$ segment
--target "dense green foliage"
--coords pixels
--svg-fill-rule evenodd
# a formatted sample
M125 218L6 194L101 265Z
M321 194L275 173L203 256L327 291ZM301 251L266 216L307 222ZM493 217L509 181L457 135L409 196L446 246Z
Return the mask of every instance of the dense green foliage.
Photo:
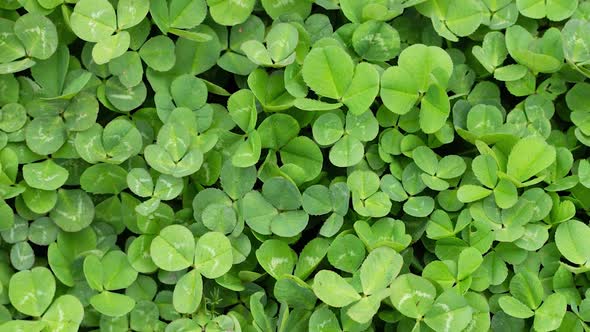
M0 0L0 332L139 331L325 332L398 331L560 331L590 331L590 132L590 1L579 0Z

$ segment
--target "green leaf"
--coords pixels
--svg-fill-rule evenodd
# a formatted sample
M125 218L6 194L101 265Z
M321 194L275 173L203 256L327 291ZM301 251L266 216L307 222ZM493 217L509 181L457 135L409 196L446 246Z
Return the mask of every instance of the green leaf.
M561 21L571 16L574 12L578 5L578 0L569 1L559 0L550 0L546 1L536 0L517 0L516 3L521 14L527 17L538 19L546 17L553 21Z
M333 267L353 274L361 265L365 257L365 247L363 243L359 238L352 234L346 234L336 238L331 244L327 253L328 260Z
M434 28L439 34L452 41L457 41L455 35L460 37L472 34L479 26L483 21L482 9L477 1L470 0L458 3L454 2L447 2L436 0L421 3L417 8L427 16L431 17ZM450 33L447 36L446 30Z
M301 110L308 111L330 111L335 110L344 105L338 102L339 103L329 103L322 101L313 99L305 98L298 98L293 101L293 106Z
M561 34L558 29L548 29L541 38L535 38L526 29L519 25L510 26L506 31L506 46L511 56L519 63L526 66L534 72L555 72L561 68L563 60L563 51Z
M564 53L566 59L574 63L582 63L590 60L590 53L587 47L590 43L588 38L590 31L590 24L584 20L576 19L571 19L566 22L562 30Z
M46 327L46 323L41 321L14 320L9 321L5 322L0 325L0 331L4 332L15 331L23 331L40 332Z
M383 289L390 285L401 269L403 262L403 258L393 249L386 247L380 247L372 251L371 251L363 263L360 269L360 277L363 288L363 293L366 295L370 295Z
M544 290L541 281L537 275L526 270L516 274L510 281L510 292L513 296L515 298L525 304L532 309L536 309L542 302L544 295Z
M151 176L147 170L143 168L132 168L126 176L126 181L129 188L133 193L141 197L149 197L152 195L154 188L154 184L153 180Z
M286 2L278 0L261 0L261 3L264 9L269 16L276 20L283 14L296 14L303 18L307 17L310 13L312 4L308 2Z
M497 31L490 32L485 35L481 46L477 45L472 48L472 52L475 57L489 73L493 73L495 69L501 66L508 54L506 47L504 36L501 32Z
M80 177L81 188L88 192L98 194L117 194L127 188L127 172L121 167L116 165L100 163L102 164L97 164L90 167L85 170Z
M100 0L96 1L92 0L82 0L77 2L70 18L71 27L74 33L80 38L89 42L98 42L110 36L117 29L117 19L115 11L109 1L105 0Z
M254 94L249 90L243 89L232 94L228 100L227 108L232 119L243 132L247 133L254 129L257 117L256 111L255 98Z
M342 136L344 132L344 125L343 121L337 114L333 113L326 113L321 115L317 118L313 124L312 129L314 139L318 144L323 145L331 145L337 142Z
M130 43L130 37L129 32L123 31L114 35L106 37L102 39L93 47L92 56L95 63L100 64L98 65L107 63L112 60L119 57L125 53L129 47Z
M431 197L427 196L417 196L415 197L410 197L405 203L403 207L404 212L412 216L417 217L425 217L429 215L433 211L435 202Z
M27 120L27 116L25 107L17 103L9 103L0 108L0 129L6 132L14 132L22 128L25 124Z
M18 18L14 25L14 32L25 48L28 55L39 59L48 59L55 53L58 45L58 34L55 26L47 17L34 13L28 13Z
M161 174L158 178L155 185L153 196L158 198L162 200L171 200L179 196L183 189L184 185L182 179L165 174Z
M334 165L338 167L348 167L353 166L357 164L361 161L364 156L364 147L360 141L356 138L349 135L345 135L330 149L329 156L330 162Z
M89 255L84 259L83 266L84 275L88 284L91 288L95 290L100 291L104 290L103 285L103 278L104 272L102 263L99 257L95 255Z
M24 59L20 60L6 63L0 64L0 75L2 75L14 73L22 71L30 68L36 64L36 62L30 59Z
M102 279L104 288L106 290L115 290L124 289L128 287L136 280L138 275L137 271L133 269L129 262L127 255L121 251L117 250L113 250L104 255L101 260L101 263L103 267L103 275Z
M254 167L241 168L233 166L231 162L225 162L221 170L220 181L222 187L225 193L233 199L237 199L243 197L244 195L252 190L256 182L256 168Z
M233 262L231 242L229 240L226 236L218 232L209 232L198 239L196 244L194 262L195 269L199 271L204 277L212 279L220 277L226 273L231 269Z
M262 148L267 148L275 150L278 150L287 144L292 139L296 137L300 130L299 125L293 117L285 114L273 114L262 121L258 127L257 130L261 138Z
M342 97L342 101L353 114L361 114L368 110L371 105L378 94L379 90L379 74L373 65L366 63L361 63L356 66L351 83Z
M283 163L285 165L291 164L303 170L305 174L303 181L309 181L315 179L321 172L324 161L323 153L313 140L305 136L299 136L292 139L284 146L280 149L280 156Z
M171 225L162 229L159 234L152 241L150 247L150 254L155 264L160 268L167 271L179 271L188 267L193 263L193 258L195 254L195 240L193 235L186 227L179 225Z
M210 13L214 21L222 25L230 26L242 23L248 18L254 8L256 1L254 0L207 0L209 7Z
M332 202L330 196L330 192L328 188L324 186L320 185L313 185L305 190L302 196L302 202L303 208L308 214L313 215L321 215L326 214L332 211Z
M499 207L505 209L509 208L513 206L517 203L518 195L517 188L512 182L505 179L501 179L494 190L494 197L496 202Z
M315 306L317 299L310 286L298 278L294 276L285 275L276 282L274 289L274 295L278 300L287 304L291 307L312 310Z
M443 292L437 299L425 316L425 321L428 326L435 330L448 331L462 330L468 326L472 318L473 310L463 296L460 295L457 289L452 288Z
M330 241L326 239L322 238L315 238L305 245L305 246L301 252L299 259L295 268L294 275L301 279L306 279L320 263L326 255L330 245Z
M144 19L149 11L150 4L149 0L122 0L117 3L117 15L118 25L119 29L127 29L137 25Z
M147 94L147 88L143 82L133 87L129 88L122 84L118 78L113 77L106 81L105 89L106 99L117 109L122 112L128 112L140 106L145 101Z
M349 283L335 272L327 270L321 270L316 275L312 286L315 294L321 301L332 307L344 307L361 298L361 297Z
M480 186L474 185L462 185L457 192L457 199L463 203L467 203L477 201L486 197L490 195L492 191L486 188Z
M498 178L497 174L498 168L497 164L495 160L492 156L488 155L479 155L473 159L471 167L472 167L473 172L480 183L489 188L495 187Z
M354 65L352 60L348 54L342 48L335 46L326 46L328 47L315 48L310 51L306 57L302 69L303 79L308 86L319 95L335 99L339 99L343 96L353 79Z
M521 302L513 297L507 295L500 297L498 302L503 311L509 315L513 317L523 319L531 317L535 314L531 309Z
M181 29L191 29L202 23L206 16L207 12L207 8L205 0L172 0L169 5L169 13L170 27Z
M577 264L584 264L590 260L590 243L585 240L585 236L590 234L590 227L580 221L574 220L569 220L557 226L557 230L555 233L555 243L561 254L568 260Z
M94 309L98 311L98 312L107 316L116 317L122 316L130 312L134 308L136 303L133 299L128 296L122 294L105 291L91 297L90 298L90 303Z
M556 157L555 148L545 142L542 138L534 136L529 136L518 141L514 146L509 154L506 168L507 170L507 174L522 182L539 173L551 165L555 161Z
M534 324L534 328L539 331L550 331L559 328L566 313L567 307L567 301L565 296L559 293L555 293L550 295L546 298L541 306L535 313Z
M453 66L451 58L445 51L440 48L432 46L427 46L420 44L416 44L404 49L400 55L398 62L399 66L409 71L415 78L418 84L419 91L423 93L427 91L431 83L435 83L441 86L446 86L453 71Z
M398 54L400 49L400 37L398 32L390 25L384 22L374 21L370 20L370 21L365 22L355 29L352 38L353 48L360 56L370 61L388 61Z
M390 287L396 290L389 296L394 307L404 315L408 317L415 318L423 317L425 313L429 311L434 302L436 295L436 290L432 283L426 279L412 274L403 274L394 280Z
M28 185L34 188L45 190L54 190L59 188L64 185L70 173L64 168L60 166L50 159L49 159L42 162L23 165L23 176Z
M207 88L205 84L202 80L191 75L182 75L175 78L172 82L170 88L171 94L177 107L184 107L192 109L199 109L205 105L207 98Z
M176 311L188 314L195 312L199 308L203 293L203 282L201 276L197 270L192 270L181 277L174 287L173 298L173 304Z
M56 192L58 196L56 205L49 215L56 225L66 232L76 232L81 230L90 225L94 219L95 211L94 205L88 194L81 190L75 189L60 189Z
M269 55L273 62L277 63L286 59L294 52L299 40L299 34L297 29L292 25L288 23L280 23L273 25L273 26L266 36L267 47Z
M70 295L62 295L55 300L42 317L41 321L46 323L48 328L54 330L59 329L63 329L67 331L74 331L79 329L84 315L84 309L82 304L77 297Z
M467 248L459 254L457 268L457 280L462 280L466 278L475 272L483 262L483 258L480 252L475 248Z
M263 44L259 41L255 40L250 40L243 43L240 48L243 53L247 56L249 60L258 65L268 66L272 66L273 62L270 54Z
M423 131L428 134L435 133L443 127L450 113L450 103L447 95L445 89L438 85L431 85L425 95L421 102L420 117L420 126Z
M380 300L375 294L374 296L366 297L361 299L357 302L350 306L346 312L346 314L356 322L363 324L370 323L373 317L376 315L380 305Z
M508 65L503 67L497 68L494 72L494 78L500 81L513 81L518 80L522 78L527 74L528 68L518 64L513 65Z
M328 307L324 306L319 306L314 312L311 316L309 320L309 331L312 332L342 331L340 327L339 321L337 317Z
M247 225L257 232L262 234L269 235L271 234L270 226L274 216L278 215L278 211L257 191L251 191L245 195L242 201L243 216Z
M10 277L9 290L8 296L12 305L21 313L32 316L40 317L51 304L56 290L56 286L55 279L50 270L44 267L36 267L30 270L22 271L16 273Z
M62 118L57 116L49 116L45 117L38 117L32 120L25 128L25 137L28 148L35 153L42 155L48 155L58 151L66 141L66 129Z
M262 189L262 194L268 202L269 202L276 208L280 210L294 210L299 208L302 203L302 197L297 187L290 181L282 177L274 177L264 182Z
M172 40L166 36L160 35L148 39L141 47L139 54L142 60L151 68L158 71L168 71L173 67L176 61L174 50L174 44Z
M309 216L306 212L299 210L294 211L287 211L281 212L276 216L272 219L270 227L272 233L277 235L281 237L293 237L298 235L305 229L308 224Z
M438 158L436 154L429 148L425 146L417 146L412 152L412 157L417 166L422 170L427 173L433 175L437 172L438 168Z
M274 278L278 280L284 275L290 275L293 271L297 257L296 253L284 242L279 240L266 240L256 251L256 257L259 263L267 273L268 273Z
M409 70L402 67L388 67L381 76L381 86L380 95L384 105L393 113L402 115L408 113L413 107L419 99L420 82L415 78Z

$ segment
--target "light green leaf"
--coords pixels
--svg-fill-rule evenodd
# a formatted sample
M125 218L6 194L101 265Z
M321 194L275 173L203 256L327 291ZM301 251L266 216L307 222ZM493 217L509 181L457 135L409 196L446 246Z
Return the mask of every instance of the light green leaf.
M137 25L144 19L149 11L150 4L149 0L120 0L117 4L117 15L118 25L119 29L127 29Z
M542 138L535 136L529 136L518 141L513 147L509 155L506 168L507 170L507 174L513 177L519 181L523 182L547 168L556 160L556 152L554 147L546 143Z
M577 264L584 264L590 260L590 243L586 241L587 237L585 236L590 236L590 227L580 221L574 220L568 220L558 226L555 235L555 243L563 256L570 261Z
M361 297L349 283L335 272L327 270L320 270L315 276L313 284L313 291L320 300L332 307L344 307L361 298Z
M130 297L122 294L105 291L91 297L89 301L93 308L97 310L98 312L107 316L116 317L122 316L130 312L135 306L136 302Z
M513 297L507 295L500 297L498 303L504 312L513 317L521 319L525 319L531 317L535 314L531 309L521 302Z
M30 270L22 271L18 272L10 277L9 290L8 296L12 305L19 311L24 314L31 316L40 317L50 305L53 299L56 289L56 284L55 279L50 270L44 267L36 267Z
M70 173L64 168L60 166L50 159L49 159L42 162L23 165L23 176L28 185L34 188L45 190L54 190L59 188L64 185Z
M47 59L56 52L58 44L58 34L55 25L47 17L34 13L28 13L18 18L14 25L14 31L19 40L22 42L28 55L40 59Z
M46 323L48 328L51 330L77 331L79 328L83 319L84 313L84 307L78 298L72 295L62 295L56 299L42 317L41 321Z
M70 19L71 27L74 33L80 38L89 42L98 42L114 33L117 27L117 17L114 9L108 0L81 0L76 3Z
M59 189L57 193L58 197L56 205L49 215L56 225L66 232L76 232L81 230L90 225L94 219L95 211L93 202L86 192L76 189Z
M232 247L231 243L227 237L221 233L217 232L208 232L197 240L195 251L194 263L195 269L199 271L204 277L212 279L220 277L225 274L231 269L233 262L232 251Z
M363 263L360 269L360 277L364 295L370 295L383 289L390 285L401 269L403 262L403 258L394 250L388 247L380 247L372 251L371 251Z
M167 271L178 271L187 268L192 264L195 251L195 240L193 234L186 227L179 225L171 225L162 229L159 234L152 241L150 247L150 254L155 264L160 268Z
M393 306L405 316L413 318L421 318L429 310L434 302L436 295L436 290L430 281L422 277L411 274L403 274L393 281L391 285L392 291L390 298Z
M535 312L534 325L535 330L540 331L551 331L560 327L567 310L567 300L565 296L560 293L553 293L546 298L540 308Z
M256 257L259 263L267 273L268 273L274 278L278 280L284 275L290 275L293 271L297 257L296 253L283 241L272 239L274 240L266 240L256 251Z
M203 294L203 282L201 276L197 270L192 270L181 277L175 285L173 295L173 304L176 311L188 314L195 312L199 307Z
M319 95L335 99L340 99L345 93L352 81L353 77L354 65L351 58L342 48L335 46L326 46L328 47L315 48L310 51L306 57L302 69L303 78L306 84Z
M93 47L92 54L93 59L95 63L100 64L98 65L107 63L113 59L117 58L124 54L128 50L130 43L130 35L127 31L122 31L114 35L106 37L102 39Z

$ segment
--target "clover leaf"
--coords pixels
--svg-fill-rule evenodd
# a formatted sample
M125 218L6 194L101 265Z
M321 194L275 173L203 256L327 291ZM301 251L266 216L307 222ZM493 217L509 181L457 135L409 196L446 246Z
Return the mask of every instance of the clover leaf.
M588 104L590 4L576 0L179 0L159 1L137 0L0 0L0 331L314 331L431 331L582 331L590 320L587 274L590 264L588 215L590 210L590 108Z

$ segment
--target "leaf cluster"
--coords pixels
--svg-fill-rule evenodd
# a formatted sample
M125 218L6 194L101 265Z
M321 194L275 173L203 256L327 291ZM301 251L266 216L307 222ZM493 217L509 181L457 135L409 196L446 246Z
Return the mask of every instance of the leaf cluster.
M0 332L136 331L141 332L218 331L275 332L450 331L589 331L590 325L590 1L583 0L0 0Z

